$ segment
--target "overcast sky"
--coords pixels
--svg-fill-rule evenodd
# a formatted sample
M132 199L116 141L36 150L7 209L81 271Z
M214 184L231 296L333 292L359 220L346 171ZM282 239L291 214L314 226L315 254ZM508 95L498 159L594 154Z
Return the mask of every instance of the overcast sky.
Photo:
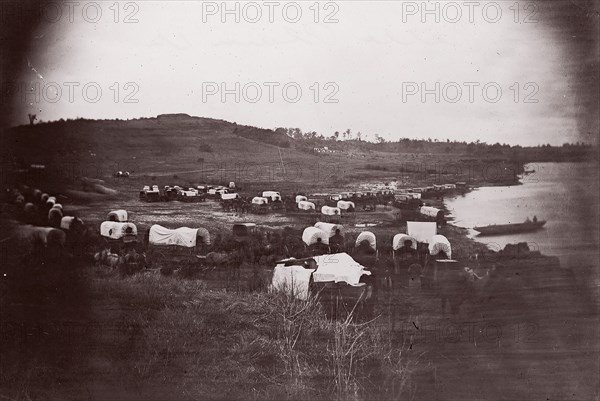
M540 2L522 2L517 8L512 1L463 3L427 2L432 13L426 14L422 2L368 1L314 2L226 3L232 14L224 14L225 3L192 1L140 1L128 2L81 2L70 11L68 4L46 6L23 67L22 83L38 92L19 99L24 110L14 123L27 123L27 112L35 112L43 121L71 118L125 118L150 117L165 113L185 113L267 128L295 127L328 135L350 129L372 139L376 133L389 140L405 137L494 142L528 145L544 143L559 144L597 137L597 132L584 133L591 125L582 123L581 87L585 87L578 69L583 51L573 50L577 35L550 19L566 10L545 10ZM230 90L223 99L222 89ZM590 127L597 127L597 118Z

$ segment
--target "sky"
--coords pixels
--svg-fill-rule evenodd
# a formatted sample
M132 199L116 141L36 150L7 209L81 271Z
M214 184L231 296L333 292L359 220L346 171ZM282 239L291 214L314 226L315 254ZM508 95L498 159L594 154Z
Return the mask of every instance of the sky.
M99 119L151 117L167 113L184 113L266 128L295 127L329 136L350 129L368 139L428 138L530 145L583 141L598 143L597 78L592 77L598 66L597 17L570 2L414 2L410 1L236 2L185 1L83 2L73 3L49 3L44 7L22 66L17 109L12 124L26 124L28 112L45 121L80 117ZM571 14L593 25L591 29L574 30Z

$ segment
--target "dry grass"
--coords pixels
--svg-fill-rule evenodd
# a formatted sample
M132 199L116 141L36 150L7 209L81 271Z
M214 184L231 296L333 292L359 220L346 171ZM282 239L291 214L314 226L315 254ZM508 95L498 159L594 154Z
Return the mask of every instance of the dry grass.
M192 398L262 399L281 400L330 399L345 400L366 399L375 394L401 394L409 377L408 360L402 352L402 345L396 345L375 322L356 324L352 313L343 321L328 320L317 298L311 297L305 301L280 293L238 293L210 290L199 280L187 280L150 274L139 274L130 278L105 277L94 279L94 285L106 304L126 304L131 308L130 329L135 338L128 357L121 361L124 365L121 372L127 371L137 383L156 382L181 388Z

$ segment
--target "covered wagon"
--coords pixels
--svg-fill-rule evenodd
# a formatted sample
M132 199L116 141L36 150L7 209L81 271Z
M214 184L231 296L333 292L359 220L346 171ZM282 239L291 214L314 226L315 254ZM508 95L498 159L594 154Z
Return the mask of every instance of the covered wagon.
M119 210L115 210L108 213L107 218L108 221L121 222L127 222L128 220L128 214L126 210L120 209Z
M338 202L337 200L337 208L338 208L342 211L347 212L351 212L355 210L355 206L354 202L350 201L339 200Z
M84 226L84 222L80 218L73 216L64 216L61 220L60 227L62 230L69 231L75 228L80 228Z
M252 204L257 205L267 205L268 203L268 199L264 197L254 197L251 202Z
M327 216L337 216L341 215L341 211L339 208L335 207L326 206L322 206L321 211L321 213Z
M153 262L181 262L189 264L195 264L198 260L194 257L198 253L204 253L206 246L210 245L210 233L204 228L194 228L182 227L175 229L170 229L156 224L150 227L148 234L148 255Z
M305 245L309 246L313 245L317 243L319 238L321 243L328 245L329 243L329 235L325 232L316 227L308 227L303 230L302 239Z
M19 243L24 246L28 253L32 253L36 251L39 251L47 247L64 247L66 242L66 235L62 230L51 227L42 227L30 225L21 225L16 229L15 236Z
M339 229L342 234L344 229L342 225L324 222L318 222L313 226L315 227L326 233L330 237L334 236L336 234L336 230L338 230Z
M271 286L271 290L280 291L301 299L306 299L310 296L315 296L324 307L327 314L332 318L344 317L351 311L359 316L370 315L373 305L373 285L371 277L371 272L346 253L338 253L329 255L322 255L300 260L290 259L278 262L274 270Z
M303 202L303 201L307 201L309 199L305 196L301 195L296 195L295 200L296 203Z
M280 200L282 199L280 193L275 191L266 191L262 192L262 197L269 199L271 201L275 201Z
M451 245L448 239L445 236L437 234L439 235L435 235L430 239L428 249L430 255L435 256L441 256L440 253L443 252L445 254L446 258L451 259L452 256Z
M62 209L53 207L48 211L47 221L48 219L48 225L55 228L59 228L60 226L61 219L63 218L63 214Z
M237 199L240 197L239 194L235 193L224 193L222 194L221 195L221 200L225 201L229 201Z
M364 240L374 251L376 251L377 248L376 243L376 237L372 232L368 231L362 231L358 236L355 243L355 247L360 247Z
M299 210L308 211L312 211L316 210L316 205L312 202L305 201L302 201L298 202L298 208Z
M251 210L256 213L266 213L268 210L269 203L268 198L262 197L254 197L251 201Z
M237 223L232 226L232 231L235 241L242 242L248 240L250 236L256 232L256 227L257 227L255 223Z
M113 253L117 253L122 249L125 244L132 243L137 241L137 227L132 222L124 222L106 221L101 223L100 230L101 237L103 238L107 246L112 249Z
M356 240L353 254L356 260L363 265L371 268L374 267L377 262L378 254L377 248L376 239L375 235L371 232L367 231L362 231L358 236Z
M393 238L392 243L392 247L394 251L395 251L403 247L405 242L407 241L411 241L411 248L415 249L416 251L417 247L417 240L414 238L406 234L400 233L401 234L396 234Z
M422 215L436 219L436 221L442 221L444 218L444 213L441 209L430 206L422 206L419 210L419 211Z

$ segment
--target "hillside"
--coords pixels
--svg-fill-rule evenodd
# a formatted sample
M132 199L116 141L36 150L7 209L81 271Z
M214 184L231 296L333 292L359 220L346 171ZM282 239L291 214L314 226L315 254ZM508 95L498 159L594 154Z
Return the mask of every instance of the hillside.
M16 127L5 131L2 137L2 156L4 171L14 168L26 168L33 164L43 164L52 175L69 181L84 177L106 179L119 170L131 170L133 179L146 179L176 175L180 178L199 182L241 179L272 180L282 176L280 149L285 165L315 167L323 158L290 148L289 142L294 140L273 131L239 125L220 120L180 115L164 115L156 118L139 119L126 121L112 120L85 120L63 121Z
M342 189L366 182L400 180L412 185L468 181L475 184L514 183L516 173L521 172L521 165L508 157L491 159L489 153L479 157L465 152L435 153L427 149L395 148L392 154L387 147L363 141L323 141L294 137L282 129L272 130L240 125L226 121L180 114L171 114L131 120L63 120L7 129L2 133L2 160L4 180L10 179L11 171L29 169L32 164L44 165L43 181L57 189L80 182L84 177L108 180L107 185L135 197L142 185L221 183L236 182L247 188L273 186L282 191L315 191L325 189ZM503 163L502 170L511 172L508 176L490 178L481 173L473 172L472 164ZM126 180L113 178L113 174L120 170L132 172L131 178ZM325 152L314 150L327 145Z

